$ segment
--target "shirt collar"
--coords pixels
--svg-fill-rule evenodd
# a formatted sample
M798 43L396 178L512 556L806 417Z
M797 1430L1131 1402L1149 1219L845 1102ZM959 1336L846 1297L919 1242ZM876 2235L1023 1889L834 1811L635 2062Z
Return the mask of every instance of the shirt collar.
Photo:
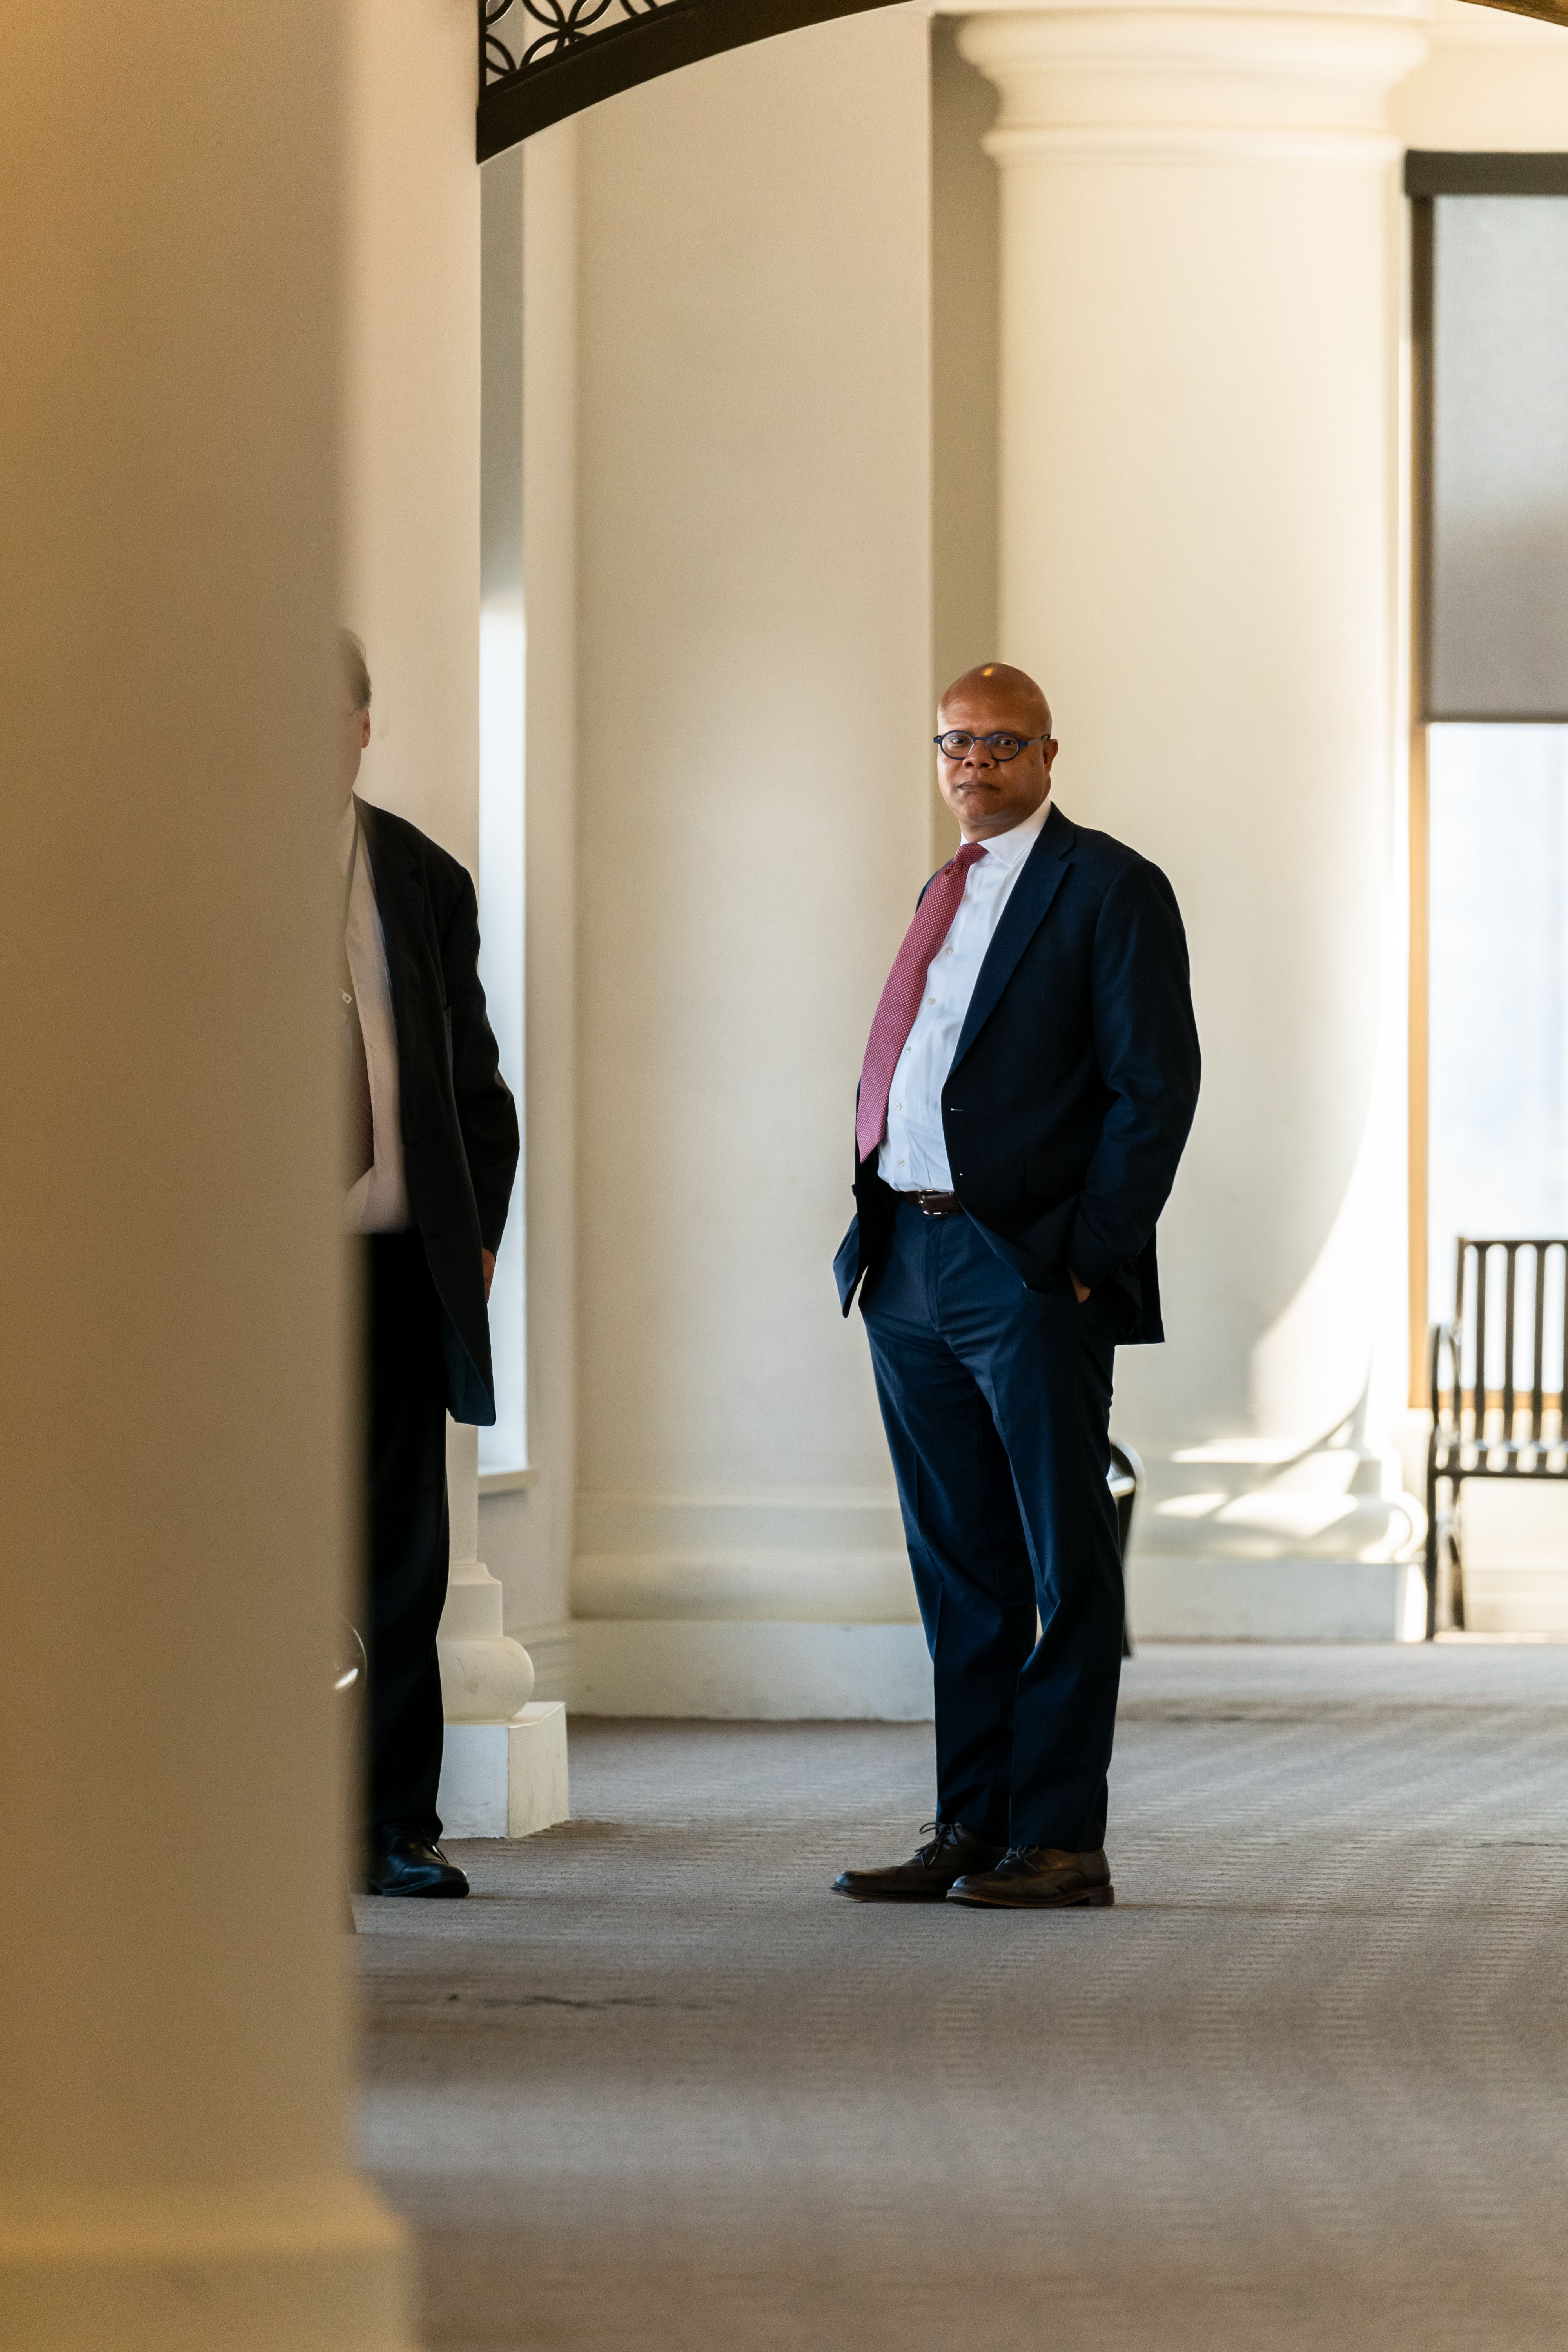
M352 795L342 812L335 834L336 858L340 874L346 877L349 871L356 828L356 810Z
M1048 791L1047 797L1031 815L1004 834L992 837L984 844L989 861L1009 871L1028 855L1045 824L1050 812L1051 803Z

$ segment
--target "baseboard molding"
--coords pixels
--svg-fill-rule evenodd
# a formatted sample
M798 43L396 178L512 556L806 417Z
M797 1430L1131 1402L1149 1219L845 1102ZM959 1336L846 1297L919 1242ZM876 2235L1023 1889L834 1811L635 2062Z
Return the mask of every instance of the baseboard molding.
M804 1548L740 1548L708 1553L578 1554L574 1562L572 1590L576 1620L735 1622L909 1625L919 1621L907 1550L901 1547L879 1550L813 1550Z
M920 1626L743 1622L578 1620L573 1627L570 1710L583 1715L778 1720L930 1720L932 1713L931 1665Z
M574 1620L731 1622L910 1625L918 1619L898 1500L889 1489L762 1489L703 1495L583 1493L578 1497L572 1593Z
M569 1708L579 1715L738 1719L929 1721L932 1712L930 1662L920 1625L600 1619L575 1621L573 1628ZM1146 1558L1137 1562L1130 1589L1130 1618L1135 1640L1385 1643L1418 1637L1425 1617L1419 1568L1405 1563L1174 1561Z
M594 1494L581 1496L571 1625L512 1629L535 1660L537 1698L564 1697L574 1714L731 1719L926 1720L931 1715L931 1672L892 1496L873 1489L673 1496ZM1419 1507L1370 1487L1384 1475L1378 1460L1350 1450L1289 1464L1225 1458L1217 1446L1151 1476L1129 1563L1129 1613L1134 1639L1371 1643L1418 1638L1425 1619L1419 1570L1406 1559Z

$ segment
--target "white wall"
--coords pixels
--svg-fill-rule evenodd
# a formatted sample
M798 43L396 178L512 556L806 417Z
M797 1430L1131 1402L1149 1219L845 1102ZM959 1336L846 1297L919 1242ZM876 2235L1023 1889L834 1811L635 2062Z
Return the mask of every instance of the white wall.
M470 0L355 0L350 11L346 350L344 620L365 638L374 683L373 740L361 777L364 796L407 817L477 871L479 837L479 175L473 163L474 22Z
M756 1549L809 1560L825 1540L854 1554L889 1548L890 1480L860 1331L839 1321L829 1262L849 1216L852 1100L868 1018L928 867L930 628L928 30L916 16L887 13L815 28L706 63L598 108L582 121L579 875L579 1610L624 1614L627 1583L658 1580L672 1553L707 1560L729 1595Z
M982 142L996 114L997 91L958 51L956 23L939 15L931 23L932 247L932 701L961 674L994 656L997 648L999 282L998 278L999 190L996 168ZM952 856L960 840L958 823L940 795L933 761L931 784L933 866Z

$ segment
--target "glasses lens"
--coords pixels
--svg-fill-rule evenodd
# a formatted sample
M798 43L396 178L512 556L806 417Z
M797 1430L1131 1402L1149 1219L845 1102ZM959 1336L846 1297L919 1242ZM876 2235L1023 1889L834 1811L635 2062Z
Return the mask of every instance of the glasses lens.
M978 739L967 731L952 730L938 739L941 751L951 760L965 758L977 740L983 743L994 759L1000 762L1006 762L1017 755L1026 740L1004 732L994 732Z

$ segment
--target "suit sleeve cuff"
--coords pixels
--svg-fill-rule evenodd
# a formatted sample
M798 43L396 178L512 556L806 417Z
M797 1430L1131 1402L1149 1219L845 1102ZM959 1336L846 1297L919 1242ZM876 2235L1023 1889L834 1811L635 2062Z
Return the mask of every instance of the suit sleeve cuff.
M1092 1289L1115 1274L1123 1263L1125 1253L1107 1245L1094 1234L1080 1213L1075 1216L1069 1228L1064 1256L1068 1270L1083 1284Z

